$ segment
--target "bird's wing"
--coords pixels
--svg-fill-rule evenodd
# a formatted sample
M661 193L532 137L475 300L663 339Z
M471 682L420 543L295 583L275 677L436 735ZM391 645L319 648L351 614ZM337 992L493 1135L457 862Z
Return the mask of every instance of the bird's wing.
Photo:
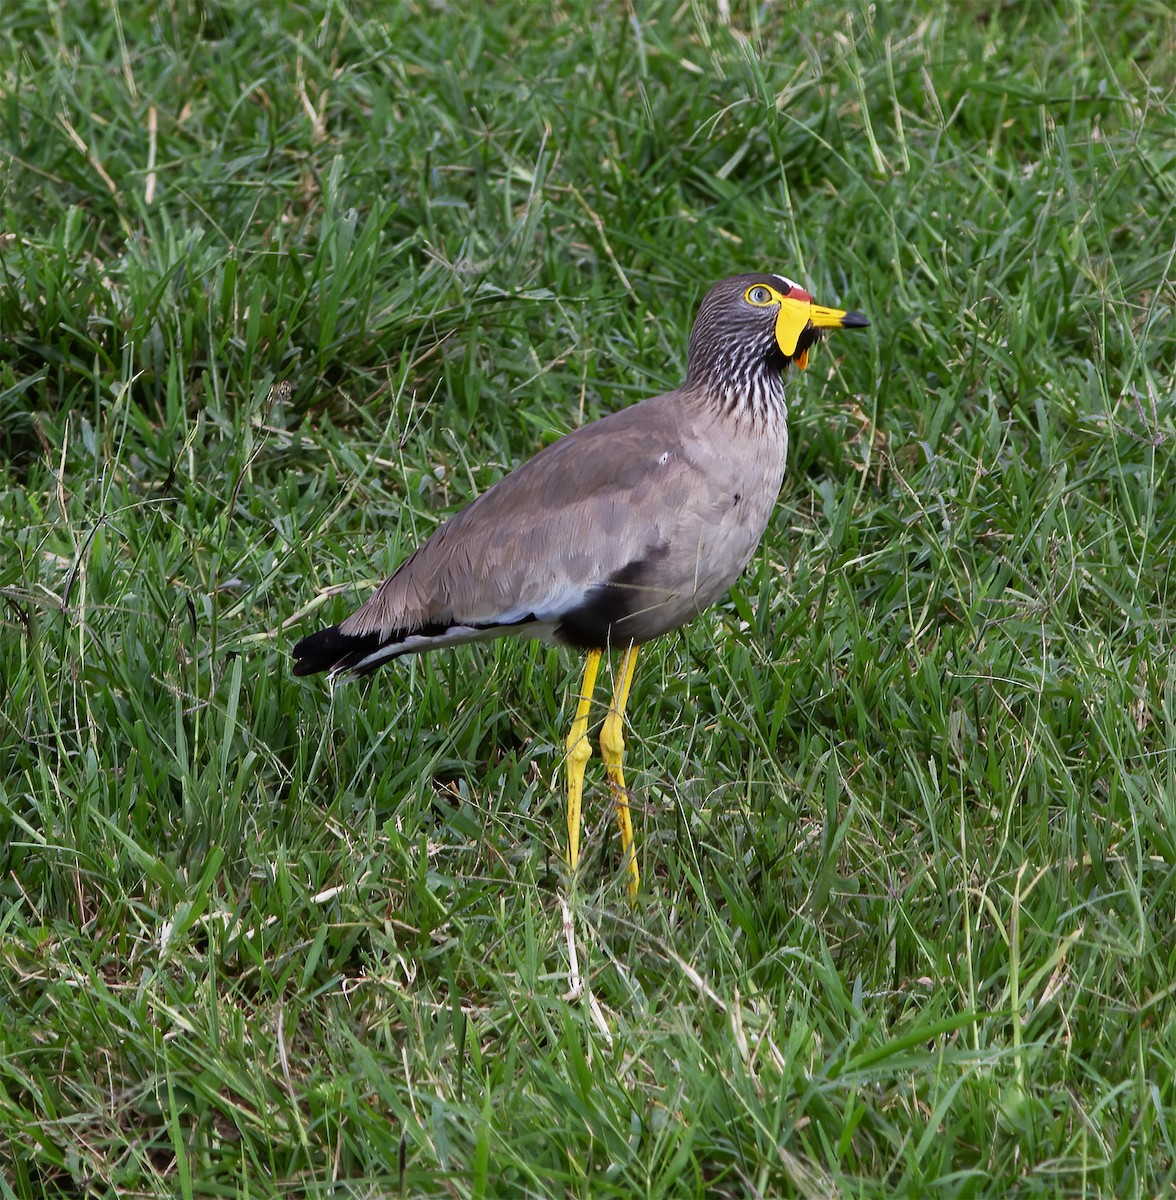
M689 427L673 392L640 403L586 425L548 446L435 530L365 604L340 625L341 635L394 637L422 628L438 631L450 625L486 630L534 621L551 624L582 605L592 590L617 578L639 573L639 565L666 553L670 528L698 490L693 466L685 453Z

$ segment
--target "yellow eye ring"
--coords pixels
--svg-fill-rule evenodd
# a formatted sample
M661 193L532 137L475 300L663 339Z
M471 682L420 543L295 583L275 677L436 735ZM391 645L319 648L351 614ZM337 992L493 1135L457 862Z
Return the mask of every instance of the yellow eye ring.
M771 289L763 285L754 285L745 291L745 298L747 302L755 306L762 307L771 304L775 299Z

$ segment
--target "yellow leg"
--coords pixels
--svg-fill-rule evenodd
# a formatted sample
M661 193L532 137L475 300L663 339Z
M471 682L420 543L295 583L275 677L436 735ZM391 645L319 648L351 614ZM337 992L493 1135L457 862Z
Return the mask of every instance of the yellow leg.
M570 867L574 870L578 864L583 784L586 765L592 753L587 731L589 710L602 652L594 650L588 653L578 702L571 730L567 739L567 793L568 859Z
M614 800L620 832L623 858L628 878L628 891L631 902L636 900L639 882L628 793L623 775L622 762L624 748L623 717L636 665L638 647L630 644L622 658L611 705L602 725L600 736L600 746Z

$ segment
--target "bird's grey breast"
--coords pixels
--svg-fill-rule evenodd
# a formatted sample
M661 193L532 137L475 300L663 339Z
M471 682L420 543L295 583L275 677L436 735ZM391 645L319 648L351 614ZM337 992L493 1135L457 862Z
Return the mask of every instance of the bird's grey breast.
M615 639L647 640L685 623L724 595L755 551L770 517L784 473L787 439L784 422L764 430L707 408L694 412L682 436L647 464L648 512L657 514L656 528L640 561L630 565L624 580L613 580L630 588L639 583L642 600L616 622Z
M705 484L697 490L695 503L685 508L675 541L692 556L694 599L700 608L719 598L741 573L758 545L770 519L784 476L787 448L787 429L784 421L766 426L707 416L701 419L710 427L701 427L689 445L696 473Z

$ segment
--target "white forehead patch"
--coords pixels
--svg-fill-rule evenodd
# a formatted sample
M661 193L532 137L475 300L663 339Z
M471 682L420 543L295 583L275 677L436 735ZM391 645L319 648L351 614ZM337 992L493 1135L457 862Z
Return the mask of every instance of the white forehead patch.
M781 281L790 290L802 290L799 284L780 274L774 274L773 277Z

